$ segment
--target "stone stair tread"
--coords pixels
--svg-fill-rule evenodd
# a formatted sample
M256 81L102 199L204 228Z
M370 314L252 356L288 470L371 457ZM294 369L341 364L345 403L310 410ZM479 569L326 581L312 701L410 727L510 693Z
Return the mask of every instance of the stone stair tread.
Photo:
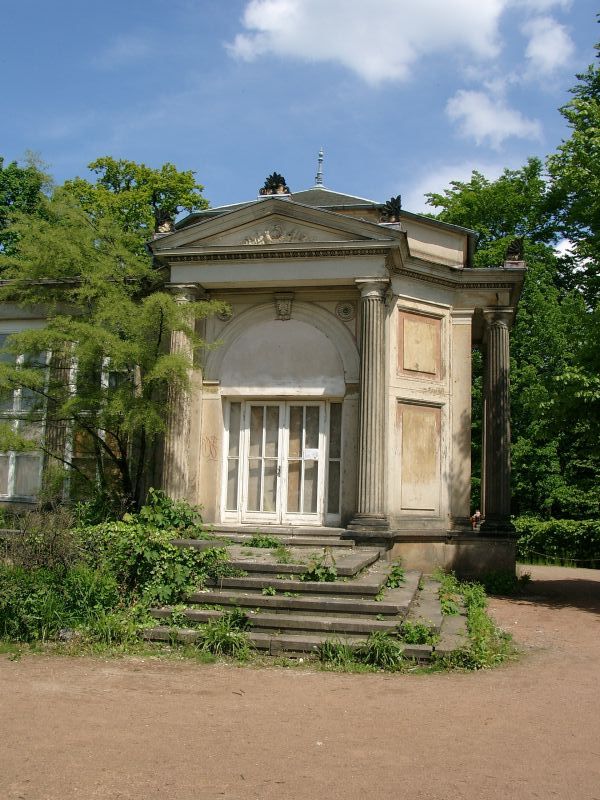
M378 562L375 566L368 569L360 576L344 582L339 580L327 582L313 581L305 581L289 578L278 578L268 574L247 575L242 577L225 577L217 580L207 581L206 585L219 588L260 589L271 587L280 592L296 592L317 594L364 595L377 595L386 581L391 565L385 562Z
M411 622L420 623L432 626L438 633L442 626L443 618L439 598L439 582L429 579L425 579L423 587L408 614L408 618Z
M353 647L363 644L367 639L368 635L338 635L332 637L323 633L311 633L287 632L274 635L270 633L258 631L248 631L248 640L256 648L262 650L268 650L270 654L274 655L284 652L302 652L306 653L315 652L319 645L328 640L333 639ZM190 628L176 628L169 626L156 626L145 630L144 639L154 641L177 641L191 644L201 638L201 630ZM431 645L407 645L404 649L405 657L424 662L430 660L432 651Z
M339 597L323 595L304 595L300 597L288 597L284 595L265 596L258 592L224 590L194 592L187 598L187 602L200 604L237 605L242 607L279 609L294 609L322 611L326 613L337 611L344 613L357 613L393 615L406 612L411 604L412 598L405 597L403 603L398 600L394 602L378 601L370 598L352 597Z
M312 560L323 557L325 553L325 548L316 549L311 548L304 552L298 547L290 548L291 563L278 562L272 550L264 548L252 548L253 552L248 554L248 548L238 545L228 546L229 562L235 569L242 569L248 572L260 572L282 574L303 574ZM339 577L351 577L377 561L380 556L379 550L372 548L360 548L349 552L343 551L336 556L334 563Z
M219 524L208 527L208 532L214 534L225 534L236 533L248 535L275 536L285 535L295 537L335 537L340 538L347 533L346 528L328 527L294 526L290 525L280 526L275 525L271 526L241 525L223 525Z
M281 630L342 632L351 633L368 633L380 630L391 631L398 627L403 621L403 615L392 616L385 620L378 620L368 616L354 615L347 617L338 617L321 614L308 615L306 614L257 612L252 610L247 612L252 630L259 630L264 628ZM188 609L182 613L191 621L201 623L220 618L225 612L217 610L207 610ZM170 618L172 610L169 606L158 609L152 609L150 613L154 618L159 619Z
M319 538L315 536L309 537L292 536L276 534L270 534L283 545L294 546L320 547L352 549L355 545L353 540L346 539L342 540L335 537L327 537ZM238 544L242 545L251 539L251 534L247 533L241 534L234 533L230 534L217 535L211 539L173 538L172 543L177 547L193 547L202 550L212 547L222 547L228 544Z

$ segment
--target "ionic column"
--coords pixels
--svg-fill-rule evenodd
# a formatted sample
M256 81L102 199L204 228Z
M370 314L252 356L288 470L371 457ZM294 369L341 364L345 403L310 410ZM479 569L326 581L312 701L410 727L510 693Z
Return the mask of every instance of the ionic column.
M510 360L509 329L513 312L509 309L484 310L485 333L484 338L484 397L482 487L482 513L484 520L480 530L489 534L513 532L514 528L510 520L510 435L510 409L509 380Z
M357 511L349 527L353 529L387 529L389 525L385 512L384 497L384 440L385 418L385 311L384 298L388 283L386 279L359 279L355 282L361 290L361 359L358 460Z
M162 488L172 499L185 499L187 495L189 472L189 463L188 450L190 435L190 398L188 390L179 386L171 386L167 392L166 423L164 442L162 472ZM191 363L193 348L189 337L184 331L176 330L171 332L170 353L182 353L189 357ZM176 302L183 306L188 305L196 299L197 288L195 284L167 285L175 297Z

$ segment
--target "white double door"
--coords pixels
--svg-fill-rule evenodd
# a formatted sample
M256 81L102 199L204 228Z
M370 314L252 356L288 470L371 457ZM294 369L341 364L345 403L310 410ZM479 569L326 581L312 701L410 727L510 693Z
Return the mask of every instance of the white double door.
M282 524L323 524L325 516L325 480L327 452L326 429L326 408L324 402L276 402L246 401L240 408L239 474L240 478L237 504L242 522Z

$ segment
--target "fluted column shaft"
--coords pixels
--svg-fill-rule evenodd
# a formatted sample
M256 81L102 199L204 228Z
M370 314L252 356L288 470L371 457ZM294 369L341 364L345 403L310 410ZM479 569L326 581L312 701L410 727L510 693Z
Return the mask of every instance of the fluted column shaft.
M349 528L388 528L388 523L385 511L384 482L385 379L385 310L384 297L388 284L386 280L365 280L357 280L361 293L361 363L358 452L357 509Z
M510 407L509 384L510 358L509 329L512 313L508 310L494 309L483 313L486 327L485 338L484 414L483 437L483 487L482 497L484 522L481 529L489 533L510 531L514 529L510 521L510 480L511 472L510 449Z
M191 412L189 390L179 386L171 386L167 393L166 416L166 427L164 439L162 474L162 488L172 499L185 499L187 495L189 474L189 465L188 450L190 435ZM184 331L176 330L171 332L170 353L182 353L189 357L191 362L193 348L189 337ZM196 285L170 285L171 292L175 295L176 302L184 306L188 305L196 299Z

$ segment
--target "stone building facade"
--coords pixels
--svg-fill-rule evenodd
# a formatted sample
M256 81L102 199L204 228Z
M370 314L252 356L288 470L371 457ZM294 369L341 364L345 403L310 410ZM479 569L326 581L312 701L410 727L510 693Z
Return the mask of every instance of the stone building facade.
M515 564L510 519L509 335L524 277L524 263L512 260L494 269L472 269L473 232L401 210L393 222L382 222L383 204L334 192L319 185L295 194L262 195L255 201L194 213L150 244L156 263L169 270L169 287L183 304L204 296L228 302L230 312L198 322L198 333L212 346L197 355L189 392L171 397L160 482L170 495L202 505L204 519L218 527L281 528L343 527L353 539L380 544L412 566L430 568L436 564L473 573ZM470 527L471 433L471 351L481 345L485 355L483 527L474 534ZM190 347L182 334L173 334L172 350Z

